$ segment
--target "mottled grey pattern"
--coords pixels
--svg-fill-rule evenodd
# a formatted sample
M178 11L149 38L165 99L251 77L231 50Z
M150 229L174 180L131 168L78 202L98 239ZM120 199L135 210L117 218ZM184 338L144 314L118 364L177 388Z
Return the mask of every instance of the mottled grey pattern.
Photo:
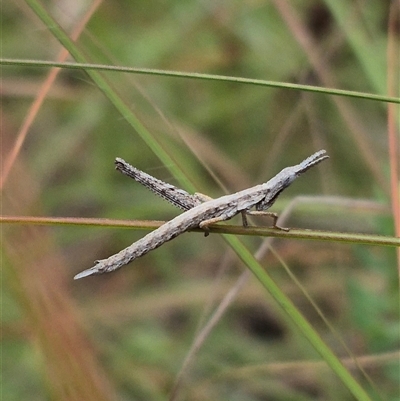
M227 220L239 213L246 214L251 214L250 208L255 207L257 211L264 211L271 207L280 193L287 187L301 174L328 157L325 150L320 150L297 165L285 168L268 182L228 195L201 203L197 197L154 178L136 169L120 159L116 159L117 169L130 176L169 201L185 210L193 203L193 206L181 214L118 253L106 259L96 261L95 266L78 274L73 278L78 279L91 275L107 273L116 270L188 230L197 227L207 229L208 225L220 221Z
M132 178L143 185L175 206L183 210L188 210L200 204L202 202L194 195L192 195L183 190L162 181L132 166L120 158L116 158L115 163L117 170Z

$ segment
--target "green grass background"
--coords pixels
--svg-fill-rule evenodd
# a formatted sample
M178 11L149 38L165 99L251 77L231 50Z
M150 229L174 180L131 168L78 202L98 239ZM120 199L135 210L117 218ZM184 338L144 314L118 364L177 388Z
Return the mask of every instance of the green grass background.
M286 224L291 227L393 235L390 200L386 103L362 99L335 97L325 94L225 82L107 72L103 76L150 135L150 146L82 71L63 69L35 118L2 193L2 215L80 217L166 220L178 214L171 206L115 171L112 163L117 156L166 181L217 196L266 181L284 167L298 162L318 149L326 148L331 158L299 179L280 198L273 211L282 211L296 195L324 195L331 203L318 199L297 207ZM140 231L112 228L62 225L50 227L2 225L4 244L2 251L2 397L9 400L32 399L109 399L160 400L169 399L186 355L202 324L246 268L218 235L186 234L116 273L75 282L71 278L96 260L111 255L145 234ZM387 92L386 59L389 2L376 2L366 5L345 1L265 2L116 2L100 3L76 44L92 63L204 73L337 88L383 95ZM282 239L273 241L275 255L268 253L260 263L339 357L350 357L332 331L327 328L283 266L282 259L322 310L353 355L358 355L365 372L351 365L350 371L372 399L397 400L399 369L398 283L394 248ZM220 319L185 373L177 394L178 399L261 400L354 399L348 391L255 279L250 278L226 313ZM25 2L2 3L2 58L56 60L61 46ZM15 143L21 125L48 72L44 67L2 66L2 160ZM55 3L44 6L69 33L87 11L83 4L65 5ZM251 251L256 251L263 238L245 236L241 239ZM368 200L368 203L342 202L332 196ZM153 150L156 146L171 158L168 162Z

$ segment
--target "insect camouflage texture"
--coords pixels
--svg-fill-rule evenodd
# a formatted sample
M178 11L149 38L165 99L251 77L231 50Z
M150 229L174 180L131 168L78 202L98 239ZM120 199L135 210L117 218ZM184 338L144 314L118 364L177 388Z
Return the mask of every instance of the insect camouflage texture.
M199 227L205 230L205 235L208 235L208 226L221 221L227 220L240 213L242 217L243 226L247 226L247 215L268 215L274 218L273 227L278 229L289 230L276 226L277 214L265 211L271 207L281 192L286 188L300 175L312 167L329 157L325 150L320 150L296 165L285 168L275 176L265 183L228 195L213 199L201 194L192 195L183 190L155 178L130 165L120 158L116 158L115 162L117 170L132 178L182 210L184 212L156 229L126 248L106 259L96 261L94 266L76 275L73 279L78 279L92 275L102 274L114 271L138 258L188 230ZM256 209L251 211L252 206Z

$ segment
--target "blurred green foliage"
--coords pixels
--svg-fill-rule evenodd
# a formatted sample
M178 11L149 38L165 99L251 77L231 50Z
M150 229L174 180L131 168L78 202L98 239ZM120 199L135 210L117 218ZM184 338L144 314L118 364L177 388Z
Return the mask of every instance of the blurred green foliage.
M296 194L319 194L377 200L378 206L389 203L386 104L359 99L347 99L283 89L259 88L250 85L115 73L102 74L200 191L214 197L265 181L285 166L296 163L319 148L326 148L331 157L329 164L309 173L282 195L274 210L280 211ZM77 43L93 63L199 72L341 88L383 94L386 87L385 59L389 2L371 2L363 6L347 1L261 2L203 2L169 1L132 2L119 0L100 4ZM230 289L243 269L235 257L223 268L226 245L217 235L205 239L199 234L186 234L113 275L72 283L72 275L88 267L94 260L109 256L144 235L133 230L60 226L45 231L54 243L65 274L67 301L76 314L79 306L92 350L120 398L140 400L167 399L203 318ZM167 220L178 212L157 197L114 171L113 162L117 155L158 178L176 183L163 165L82 71L62 70L36 117L19 155L34 187L26 196L22 215ZM306 366L319 358L252 278L210 335L188 371L182 390L182 399L261 400L353 399L327 368ZM279 240L273 244L356 356L370 355L373 361L365 367L382 399L397 399L399 363L392 359L399 345L397 276L394 249ZM4 400L58 398L52 384L40 339L48 329L32 318L27 290L18 275L18 261L5 250L3 259L5 274L2 295L2 388ZM25 3L2 3L2 57L11 58L55 60L61 47ZM19 128L48 71L41 68L2 67L3 159L14 144ZM327 205L324 210L310 208L305 216L300 207L290 219L288 225L356 232L387 233L388 210L347 208L333 211ZM270 253L262 263L339 356L348 357ZM83 18L84 3L47 3L47 7L68 33ZM15 214L14 194L8 187L10 200L5 200L2 214ZM245 238L246 245L255 250L261 241L256 238ZM26 176L12 175L14 182L27 187ZM359 379L370 392L368 381L360 374ZM297 361L298 368L278 368ZM74 323L82 329L80 317ZM81 343L67 345L79 349ZM249 316L248 310L261 311Z

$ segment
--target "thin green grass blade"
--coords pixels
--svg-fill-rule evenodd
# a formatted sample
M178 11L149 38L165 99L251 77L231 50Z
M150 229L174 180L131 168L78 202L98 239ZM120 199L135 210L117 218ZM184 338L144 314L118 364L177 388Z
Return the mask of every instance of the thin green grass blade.
M85 71L93 81L120 113L132 126L140 136L171 173L179 182L182 187L192 192L195 192L193 185L171 156L164 150L158 142L148 131L132 111L115 91L108 83L99 72L87 69ZM88 62L85 56L59 25L52 17L42 6L39 2L32 0L26 0L27 4L31 7L36 14L59 41L69 52L73 56L75 60L81 63Z
M208 74L189 72L184 72L144 68L114 66L98 64L65 62L61 63L52 61L34 60L6 59L0 59L0 64L7 65L36 66L34 67L55 67L71 69L80 69L88 72L89 70L108 71L151 75L213 81L225 82L229 82L267 87L282 88L292 90L299 90L307 92L320 93L328 95L340 96L385 102L390 103L400 104L400 98L355 91L314 86L257 79Z
M367 393L356 381L328 346L324 342L316 331L312 327L291 301L281 290L268 274L249 251L240 241L237 237L231 236L223 235L224 239L229 243L239 257L252 272L255 276L267 290L279 305L291 319L303 334L309 341L326 362L342 381L357 400L371 400Z

